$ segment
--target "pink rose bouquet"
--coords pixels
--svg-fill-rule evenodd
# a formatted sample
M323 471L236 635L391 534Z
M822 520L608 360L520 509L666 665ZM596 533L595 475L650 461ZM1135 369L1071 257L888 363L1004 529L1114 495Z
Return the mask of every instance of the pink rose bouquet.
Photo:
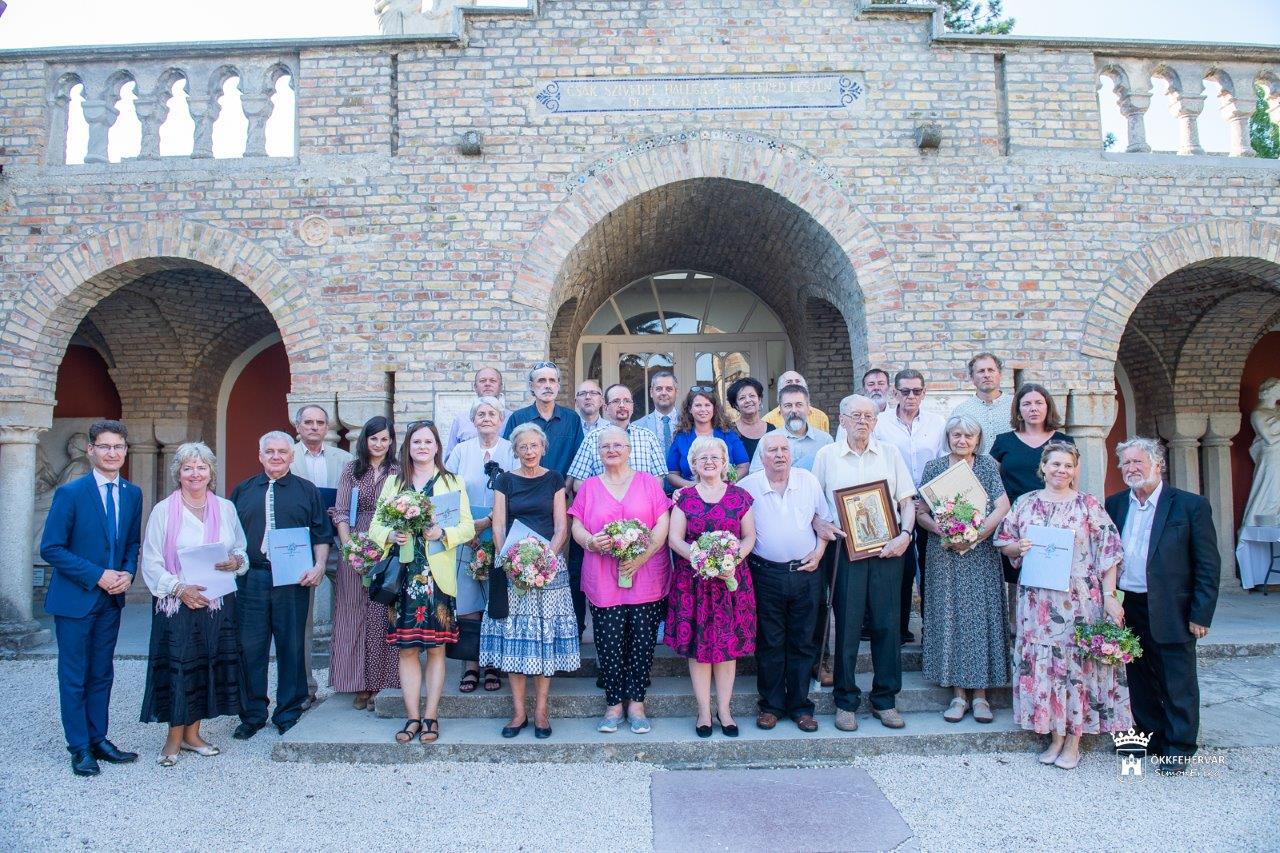
M610 537L608 553L621 564L631 561L645 553L650 548L652 532L637 519L625 519L606 523L601 532ZM619 572L618 582L619 588L630 588L633 584L633 576L624 576Z
M359 575L364 576L366 572L382 559L385 550L380 545L365 533L352 532L347 541L341 547L340 552L342 557L353 571Z
M473 547L473 556L468 568L469 573L473 579L479 582L487 581L494 562L494 544L490 541L476 543Z
M433 523L433 508L429 498L418 491L404 491L395 497L380 504L376 512L376 520L381 524L390 528L397 533L406 533L410 540L400 548L400 559L402 563L410 563L413 559L413 539L432 527Z
M540 589L549 585L556 575L558 568L558 560L547 542L533 536L528 536L518 542L509 545L504 549L502 561L505 572L519 594L524 594L533 589Z
M696 575L705 579L722 579L729 591L736 591L738 584L734 572L740 560L741 543L734 535L725 531L712 531L701 534L690 546L690 562Z
M1104 665L1115 666L1131 663L1143 654L1139 639L1131 630L1105 620L1092 624L1075 626L1075 644L1088 657Z
M958 494L955 498L946 500L932 508L934 518L942 534L944 541L950 544L961 546L964 551L978 542L982 527L986 519L985 514Z

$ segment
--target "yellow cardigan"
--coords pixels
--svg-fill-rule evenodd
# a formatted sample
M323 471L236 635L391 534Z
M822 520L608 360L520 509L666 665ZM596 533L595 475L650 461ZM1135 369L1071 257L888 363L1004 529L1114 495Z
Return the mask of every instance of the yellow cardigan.
M456 492L461 492L459 521L456 526L444 528L441 543L446 550L428 555L429 571L439 589L450 596L457 596L457 547L471 541L475 536L475 528L464 483L461 476L442 477L437 478L432 491L433 496ZM408 488L401 484L397 476L389 476L385 482L377 502L379 506L386 501L392 499ZM378 522L375 517L367 534L380 545L385 547L393 529Z

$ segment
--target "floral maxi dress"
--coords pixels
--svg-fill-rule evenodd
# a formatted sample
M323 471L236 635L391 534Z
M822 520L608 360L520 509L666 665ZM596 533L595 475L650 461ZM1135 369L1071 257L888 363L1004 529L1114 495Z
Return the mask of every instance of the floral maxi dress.
M1133 724L1125 668L1099 664L1074 645L1075 626L1103 620L1102 578L1109 569L1120 566L1124 549L1117 529L1098 500L1090 494L1079 494L1065 502L1048 500L1041 489L1021 496L1015 503L998 532L996 544L1000 547L1023 538L1031 524L1075 530L1074 556L1067 592L1019 585L1014 653L1013 713L1018 725L1042 734L1076 735L1128 730Z

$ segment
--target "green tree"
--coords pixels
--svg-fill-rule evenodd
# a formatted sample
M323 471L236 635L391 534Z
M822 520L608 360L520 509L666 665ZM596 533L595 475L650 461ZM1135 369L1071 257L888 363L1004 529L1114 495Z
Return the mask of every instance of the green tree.
M1259 157L1273 159L1280 159L1280 128L1270 119L1263 89L1255 86L1257 101L1256 108L1250 120L1250 135L1252 148Z
M1003 0L942 0L945 27L950 31L980 34L1010 34L1016 22L1014 18L1002 18Z

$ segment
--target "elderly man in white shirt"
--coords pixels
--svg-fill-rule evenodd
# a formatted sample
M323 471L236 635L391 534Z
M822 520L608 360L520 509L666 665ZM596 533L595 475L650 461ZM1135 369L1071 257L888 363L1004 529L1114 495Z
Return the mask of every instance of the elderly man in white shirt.
M293 475L309 481L319 490L326 509L334 507L337 487L343 468L355 458L352 454L337 447L326 445L324 440L329 430L329 417L327 411L319 405L309 404L299 408L295 417L295 427L300 440L295 446L290 471ZM303 704L303 710L309 709L316 699L317 685L314 675L314 623L316 588L311 589L312 606L308 610L304 639L307 666L309 695ZM330 547L326 573L331 578L336 576L339 547ZM320 596L326 615L332 606L331 586L326 586ZM332 531L331 536L336 538L336 531Z
M780 717L790 717L803 732L816 732L815 707L808 694L811 668L819 652L814 634L820 610L823 579L818 569L828 542L814 534L814 519L831 520L829 506L816 477L808 471L793 467L790 441L777 430L763 436L757 450L765 466L738 483L753 498L757 522L755 547L748 559L755 587L757 620L757 686L759 691L757 726L765 731L775 727Z
M903 555L910 544L915 521L914 500L915 489L909 469L896 447L873 438L878 413L875 402L862 395L849 395L840 402L840 420L846 431L846 440L820 449L813 470L838 522L836 493L843 489L886 480L890 504L884 511L896 517L899 531L873 555L853 562L846 550L840 553L833 586L833 602L836 618L834 697L837 708L836 727L844 731L856 730L861 691L854 680L864 614L868 617L874 677L870 699L872 714L888 728L900 728L906 725L895 706L901 683L899 612ZM890 519L868 519L868 525L873 531Z
M906 368L894 375L893 382L897 405L879 417L874 433L875 439L895 445L906 462L916 489L920 487L925 465L945 452L945 420L940 414L922 411L922 402L926 393L924 375L917 370ZM900 607L900 630L903 643L913 642L915 638L909 629L909 622L913 584L918 574L921 599L921 612L923 617L925 556L927 533L918 528L914 531L913 542L904 559Z

